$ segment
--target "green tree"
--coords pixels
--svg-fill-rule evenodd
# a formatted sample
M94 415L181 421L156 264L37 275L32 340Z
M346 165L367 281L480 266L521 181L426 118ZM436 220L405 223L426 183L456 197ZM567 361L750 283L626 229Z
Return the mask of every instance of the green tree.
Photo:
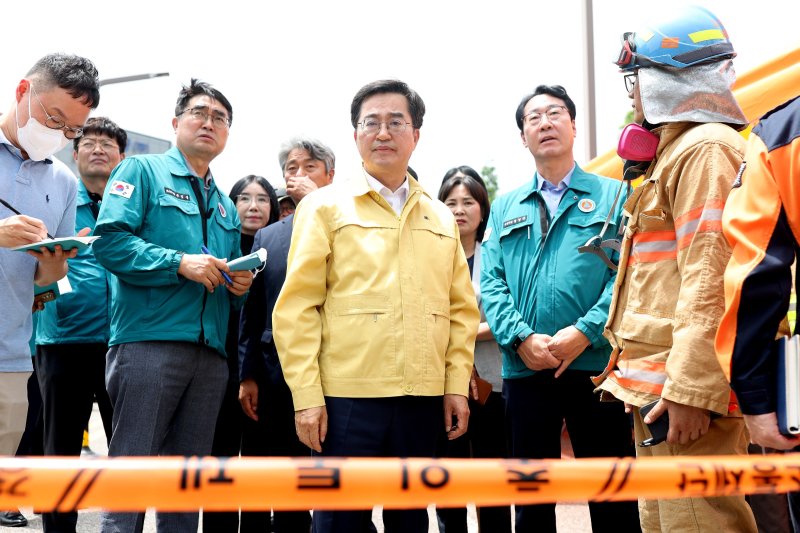
M634 111L631 109L626 113L624 122L621 128L623 128L627 125L633 123L634 115Z
M498 179L495 173L495 169L496 170L494 166L487 165L482 167L480 173L484 180L487 189L490 202L493 202L497 192L498 186Z

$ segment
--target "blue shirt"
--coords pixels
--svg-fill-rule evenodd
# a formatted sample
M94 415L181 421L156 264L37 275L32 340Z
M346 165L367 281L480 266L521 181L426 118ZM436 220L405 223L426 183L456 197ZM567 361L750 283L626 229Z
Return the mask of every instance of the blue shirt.
M20 212L43 221L49 233L55 237L74 236L77 180L68 167L56 159L46 159L42 161L23 159L20 150L11 144L0 130L0 197ZM32 311L34 284L37 262L33 257L23 252L0 248L0 293L3 299L3 310L0 314L0 372L24 372L32 370L29 342L32 334ZM0 221L15 215L4 206L0 205Z
M536 175L538 182L538 188L548 208L551 217L554 217L558 209L559 204L564 194L569 187L571 178L575 168L574 164L571 170L570 170L557 187L537 173Z

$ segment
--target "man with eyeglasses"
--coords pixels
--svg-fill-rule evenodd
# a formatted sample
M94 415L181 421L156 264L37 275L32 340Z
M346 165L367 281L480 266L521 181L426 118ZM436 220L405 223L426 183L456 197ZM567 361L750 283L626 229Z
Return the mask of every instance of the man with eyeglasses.
M274 340L272 316L276 301L286 278L286 268L293 227L293 214L258 231L252 249L265 248L270 255L264 269L255 279L241 315L240 358L240 388L239 397L244 413L258 423L258 433L252 446L247 443L249 436L244 437L242 455L293 456L308 456L311 450L298 439L295 431L292 398L283 375ZM278 157L279 163L290 191L290 201L300 203L309 192L331 185L335 171L335 157L331 149L319 141L299 136L282 144ZM308 511L274 511L273 533L308 532L312 520ZM241 533L266 531L269 525L269 513L242 512Z
M745 143L738 133L748 122L730 90L735 80L732 58L736 55L725 29L717 17L704 8L693 6L673 12L637 31L624 34L617 64L625 75L635 121L651 134L655 143L651 161L643 162L644 179L627 200L624 210L630 215L622 243L620 265L605 334L614 348L608 368L595 381L605 392L624 402L633 414L635 438L640 443L651 437L650 425L657 421L669 424L665 442L637 448L637 456L688 458L700 455L746 454L748 437L741 412L715 354L714 341L725 304L723 276L731 251L722 232L722 212L742 161ZM719 531L756 532L752 511L742 496L641 500L640 517L643 531L707 531L710 523ZM646 415L641 409L653 405Z
M576 106L563 87L558 85L541 85L522 99L515 113L523 145L529 150L535 161L534 178L527 184L494 201L481 250L481 291L487 322L502 350L503 391L511 434L511 454L516 458L560 459L562 426L566 423L576 457L620 457L633 455L630 426L621 403L600 403L590 377L603 369L609 360L610 346L602 335L616 272L595 256L577 251L599 233L610 211L609 233L615 234L621 219L621 206L614 202L619 183L609 178L582 171L573 158ZM592 526L595 531L639 531L636 502L589 502ZM516 506L516 532L556 532L555 504ZM606 259L610 262L617 254L610 253Z
M296 431L301 442L324 456L369 456L432 457L442 430L453 440L466 432L468 418L467 395L479 315L455 219L447 207L428 196L408 171L408 163L419 138L425 107L419 95L400 80L378 80L359 89L351 104L351 121L364 168L361 173L306 196L296 210L285 283L273 311L273 334L283 373L293 398ZM315 533L370 531L371 511L317 511L313 515ZM427 533L429 525L426 509L383 511L386 532Z
M291 215L293 215L296 208L296 204L293 198L287 192L286 188L280 188L275 191L278 197L279 209L279 219L281 220Z
M67 259L75 256L78 250L52 252L47 251L22 253L11 248L41 241L49 236L62 237L74 235L77 180L66 166L52 156L74 138L80 137L82 127L91 110L99 105L99 80L97 70L87 58L64 54L50 54L37 61L15 87L15 100L10 110L0 117L0 170L4 176L0 183L0 292L3 296L3 312L0 316L0 454L13 456L24 429L27 407L26 385L32 369L28 342L32 333L31 309L34 299L34 285L46 286L64 277L67 272ZM23 525L26 519L20 515L11 518L1 515L0 525Z
M109 456L177 455L185 456L210 454L216 420L228 378L224 347L230 311L239 307L253 279L250 271L232 272L225 263L240 256L240 222L233 201L216 187L209 163L225 149L233 110L225 95L211 85L194 79L180 91L172 124L176 134L176 146L163 154L126 157L110 175L95 229L94 251L99 263L113 273L109 351L107 355L106 381L114 409ZM102 532L141 531L145 513L103 513ZM198 513L157 513L159 531L197 531Z
M105 385L105 372L109 333L109 274L97 261L91 249L86 248L70 261L68 277L72 290L46 305L38 317L36 336L36 371L43 400L44 440L44 455L79 456L81 452L82 434L88 424L94 401L98 404L107 440L112 434L112 407ZM75 139L73 156L79 172L77 199L76 229L94 228L108 179L112 171L123 158L128 133L106 117L91 117L84 126L82 136ZM44 531L75 532L78 513L52 513L42 515Z

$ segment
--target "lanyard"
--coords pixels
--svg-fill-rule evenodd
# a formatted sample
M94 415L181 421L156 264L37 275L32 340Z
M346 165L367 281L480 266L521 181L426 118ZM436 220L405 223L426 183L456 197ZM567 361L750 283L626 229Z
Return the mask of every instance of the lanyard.
M200 211L202 222L203 242L204 246L208 244L207 239L207 222L210 215L209 211L206 207L206 203L203 192L200 190L199 178L191 177L190 179L190 183L198 204Z
M102 196L96 193L86 191L90 199L89 206L91 212L96 222L98 217L100 209L100 204L102 200Z
M540 195L536 195L539 213L541 233L542 235L542 243L545 240L549 230L550 223L548 211L545 200Z

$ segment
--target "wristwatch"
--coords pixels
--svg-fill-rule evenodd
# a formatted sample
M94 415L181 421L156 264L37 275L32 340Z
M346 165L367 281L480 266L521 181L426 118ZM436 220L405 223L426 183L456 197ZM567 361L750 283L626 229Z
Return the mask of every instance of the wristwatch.
M516 353L518 349L524 341L529 335L519 334L514 340L511 346L514 352Z

